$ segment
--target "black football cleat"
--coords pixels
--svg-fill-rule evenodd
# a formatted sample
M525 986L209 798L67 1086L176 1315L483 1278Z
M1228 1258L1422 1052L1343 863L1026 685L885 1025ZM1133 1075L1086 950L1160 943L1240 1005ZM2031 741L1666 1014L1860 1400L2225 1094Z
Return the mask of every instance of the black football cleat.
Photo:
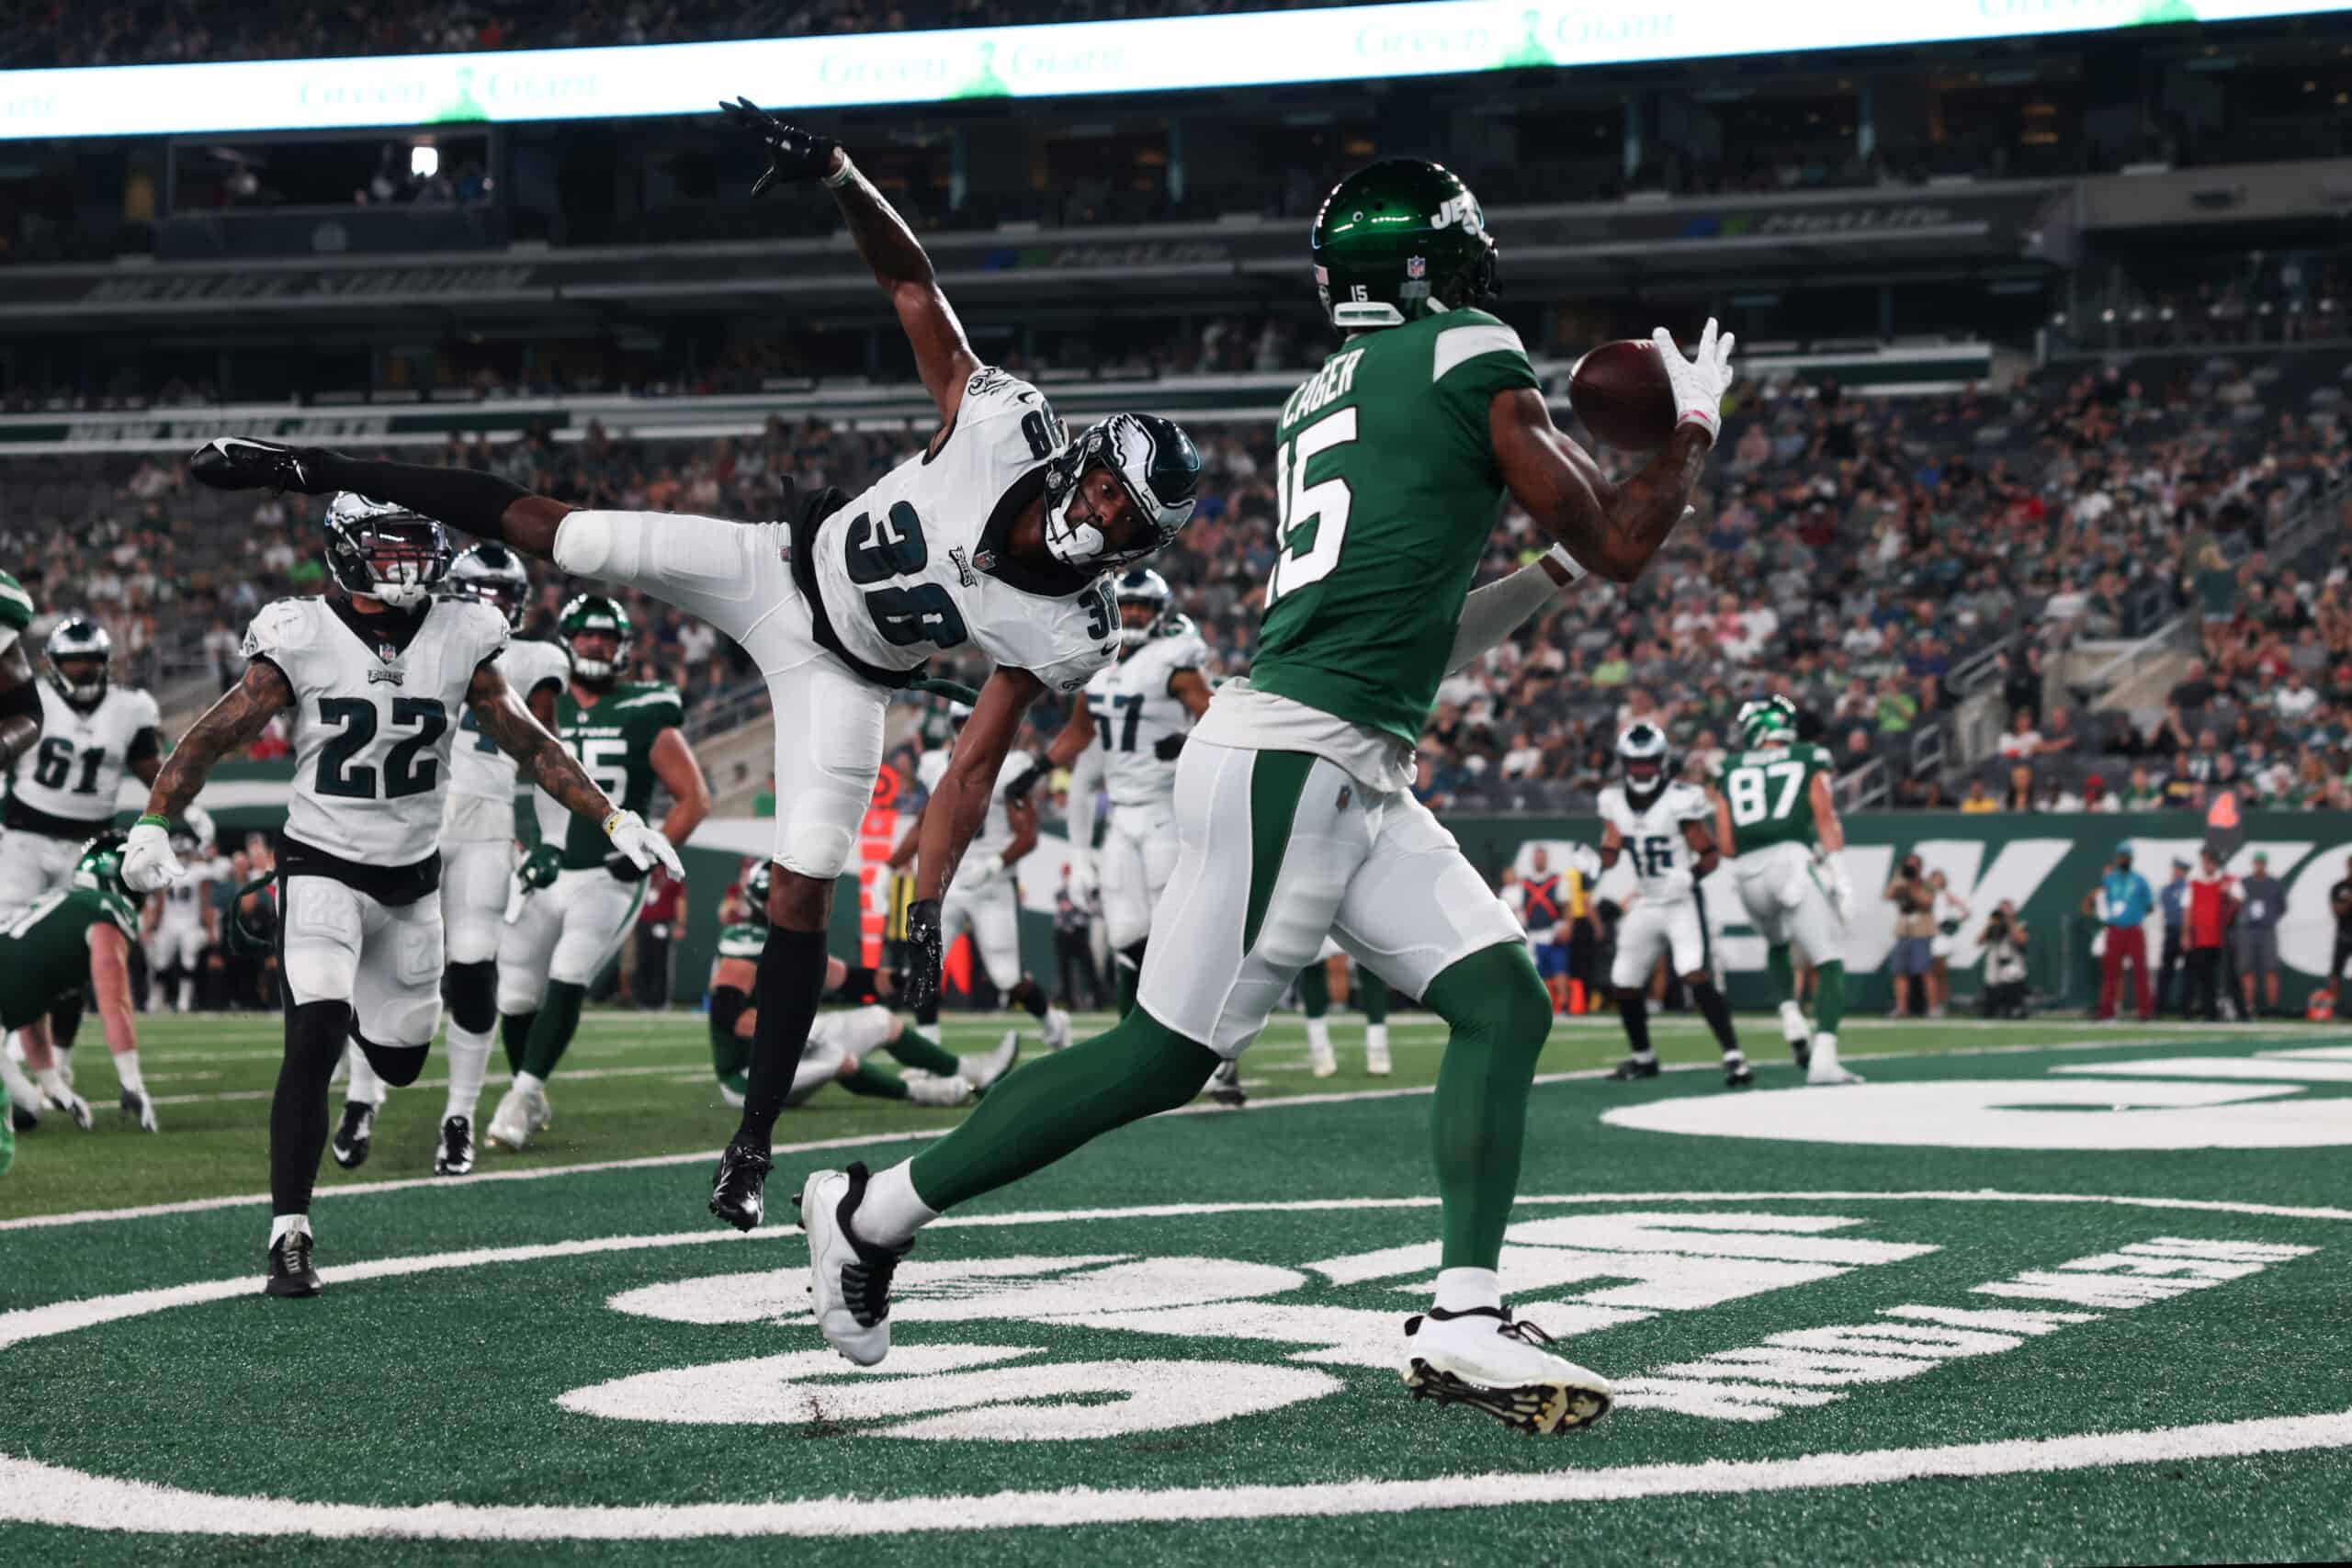
M287 1233L270 1245L265 1295L276 1297L307 1297L320 1294L324 1287L312 1265L313 1237L305 1230L296 1229Z
M1632 1055L1619 1065L1609 1076L1611 1081L1628 1081L1657 1077L1660 1071L1660 1065L1655 1055Z
M447 1177L460 1177L469 1174L474 1167L474 1143L470 1119L463 1116L445 1117L441 1125L440 1141L435 1162L435 1174Z
M315 449L298 448L277 443L239 436L222 436L208 442L192 456L189 466L192 476L206 486L223 491L273 490L277 492L323 493L337 487L320 481L305 466L323 455Z
M1207 1096L1212 1102L1222 1107L1238 1110L1245 1106L1248 1097L1240 1080L1238 1060L1227 1063L1214 1073L1207 1086Z
M749 1232L761 1224L764 1210L763 1184L774 1165L768 1154L738 1142L730 1142L724 1151L714 1173L710 1212L741 1231Z
M366 1102L346 1100L340 1122L330 1143L330 1152L337 1164L346 1169L356 1169L365 1164L371 1150L373 1122L379 1108Z
M1743 1056L1725 1060L1724 1084L1728 1089L1744 1089L1751 1086L1755 1080L1753 1070Z

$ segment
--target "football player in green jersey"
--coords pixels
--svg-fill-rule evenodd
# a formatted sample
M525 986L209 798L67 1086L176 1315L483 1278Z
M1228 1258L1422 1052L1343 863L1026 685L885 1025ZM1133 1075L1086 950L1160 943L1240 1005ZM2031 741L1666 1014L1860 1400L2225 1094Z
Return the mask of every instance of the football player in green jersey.
M0 570L0 772L6 772L39 741L43 724L43 705L22 640L35 615L32 598L13 575Z
M92 1111L66 1081L51 1050L47 1015L58 997L87 987L97 1004L119 1086L122 1116L151 1133L159 1128L153 1106L142 1081L128 958L138 926L139 895L130 892L119 877L123 834L108 829L85 843L66 886L45 895L0 930L0 1031L23 1031L26 1062L37 1081L35 1108L65 1111L85 1131L93 1124ZM0 1174L12 1160L14 1133L6 1087L0 1087Z
M1768 970L1778 995L1784 1036L1812 1085L1861 1082L1838 1063L1837 1035L1845 1000L1844 941L1853 905L1852 887L1838 858L1845 844L1834 801L1832 760L1823 748L1797 740L1793 703L1777 694L1744 704L1736 721L1743 750L1727 757L1717 783L1717 836L1726 850L1736 850L1733 882L1751 921L1768 941ZM1818 976L1815 1026L1810 1030L1794 997L1791 941L1801 942Z
M923 1223L1048 1164L1111 1128L1184 1103L1250 1039L1326 937L1452 1027L1431 1117L1443 1235L1433 1310L1406 1323L1403 1369L1416 1393L1465 1402L1526 1431L1562 1431L1597 1419L1614 1398L1608 1382L1545 1349L1545 1335L1503 1308L1496 1269L1515 1194L1530 1087L1553 1012L1517 923L1436 818L1410 795L1416 745L1442 678L1473 660L1588 570L1623 582L1638 575L1680 518L1718 429L1732 344L1710 321L1691 360L1657 333L1680 416L1664 448L1620 485L1553 424L1533 368L1512 329L1478 307L1493 293L1495 251L1475 196L1439 164L1396 159L1357 172L1331 192L1311 231L1317 284L1342 343L1286 403L1276 432L1277 545L1257 659L1247 678L1221 685L1180 754L1174 798L1179 859L1158 911L1134 1010L1110 1032L1017 1070L950 1136L887 1172L818 1172L801 1190L819 1325L840 1352L863 1365L888 1355L890 1275ZM1507 494L1523 506L1557 554L1471 592Z
M786 1103L795 1107L834 1082L852 1094L949 1108L967 1103L1009 1071L1020 1049L1018 1030L1007 1030L995 1051L970 1057L956 1055L881 1005L867 1003L819 1013ZM763 861L745 876L743 919L722 928L708 991L708 1013L714 1070L725 1102L740 1110L748 1089L752 1042L757 1010L753 996L757 963L768 938L767 902L772 885L771 863ZM827 988L848 1000L859 1001L877 976L829 957ZM870 1065L876 1050L920 1072L902 1077Z
M518 1151L551 1120L546 1083L575 1035L589 986L616 955L636 922L647 874L616 853L600 831L578 832L571 814L543 793L536 795L541 844L516 872L516 894L499 943L497 1000L503 1043L514 1079L486 1126L487 1140ZM673 845L683 845L711 808L709 786L682 731L684 696L672 686L623 680L630 657L633 626L627 610L608 596L584 592L569 601L559 616L557 636L568 657L570 680L557 698L554 732L584 770L624 810L650 813L658 784L673 801L659 829Z

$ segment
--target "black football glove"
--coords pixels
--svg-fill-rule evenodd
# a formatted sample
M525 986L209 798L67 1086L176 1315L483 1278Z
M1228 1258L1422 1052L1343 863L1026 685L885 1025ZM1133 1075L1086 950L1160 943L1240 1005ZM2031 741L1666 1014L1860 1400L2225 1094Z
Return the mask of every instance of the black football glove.
M1051 771L1049 764L1040 762L1033 765L1008 784L1003 792L1005 799L1014 802L1023 801L1039 782L1046 778Z
M232 491L260 489L311 494L327 494L343 487L320 471L323 460L348 461L325 449L289 446L283 444L236 436L224 436L209 441L192 456L189 465L191 476L209 488Z
M742 97L732 104L721 103L721 111L730 127L758 141L767 151L770 164L752 187L752 194L755 199L775 183L819 179L831 172L832 157L841 146L837 141L786 123Z
M906 966L900 1004L910 1010L923 1011L936 1004L944 953L940 900L934 898L913 901L908 908L905 925Z
M1153 750L1156 760L1165 761L1175 760L1183 749L1187 738L1181 734L1171 734L1161 739L1155 745Z

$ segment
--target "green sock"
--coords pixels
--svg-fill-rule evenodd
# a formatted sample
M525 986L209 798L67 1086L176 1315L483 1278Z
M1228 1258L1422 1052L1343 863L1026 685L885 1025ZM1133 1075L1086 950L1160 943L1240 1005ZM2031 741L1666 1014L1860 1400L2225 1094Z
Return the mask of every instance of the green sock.
M718 1080L722 1088L740 1099L748 1093L748 1073L745 1069L721 1072L718 1076Z
M1028 1064L999 1083L955 1131L914 1157L910 1173L916 1193L928 1207L944 1212L1048 1166L1105 1132L1147 1116L1184 1105L1195 1096L1221 1060L1204 1046L1174 1032L1139 1008L1106 1033Z
M861 1063L850 1075L837 1078L836 1082L851 1093L863 1096L897 1100L909 1099L909 1091L903 1080L895 1075Z
M1297 987L1304 1014L1307 1019L1321 1019L1329 1012L1330 994L1327 969L1322 962L1310 963L1298 973Z
M586 993L586 987L564 982L550 982L544 1002L533 1019L526 1047L523 1069L544 1081L550 1077L576 1032Z
M502 1015L500 1024L502 1044L510 1072L524 1071L527 1042L538 1012L535 1010L529 1012Z
M1386 1022L1391 998L1388 987L1379 977L1366 970L1359 968L1355 976L1356 999L1367 1024L1380 1024Z
M1832 1034L1837 1032L1845 1007L1846 976L1842 961L1820 963L1816 968L1817 980L1815 1009L1815 1028L1818 1032Z
M942 1077L955 1076L962 1070L962 1064L955 1055L946 1051L934 1040L908 1026L898 1039L886 1044L885 1051L903 1065L922 1069Z
M1783 943L1768 947L1767 961L1768 975L1776 995L1776 1002L1783 1003L1792 1001L1795 996L1794 975L1789 944Z
M721 1083L731 1088L740 1087L736 1080L746 1077L752 1043L748 1037L736 1033L729 1020L723 1023L715 1014L709 1030L714 1074Z
M1431 1122L1437 1180L1443 1211L1442 1268L1496 1269L1516 1191L1532 1077L1552 1022L1550 999L1524 944L1512 942L1484 949L1451 965L1430 985L1422 999L1452 1027L1436 1085Z

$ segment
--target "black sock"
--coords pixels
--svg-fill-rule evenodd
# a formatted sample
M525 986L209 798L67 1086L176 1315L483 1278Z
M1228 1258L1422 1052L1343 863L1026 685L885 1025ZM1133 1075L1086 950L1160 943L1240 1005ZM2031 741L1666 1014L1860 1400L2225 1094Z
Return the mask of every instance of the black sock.
M1648 1027L1646 996L1638 989L1621 991L1619 995L1620 1015L1634 1055L1645 1056L1653 1054Z
M526 1012L503 1015L500 1020L501 1041L510 1072L518 1073L523 1070L529 1036L537 1015L537 1009Z
M1740 1050L1727 1003L1719 989L1711 982L1700 982L1690 987L1692 997L1725 1055L1735 1054Z
M320 1157L328 1138L329 1080L345 1048L350 1022L350 1004L334 1000L294 1005L286 1013L285 1051L271 1108L269 1156L274 1214L308 1213Z
M445 992L452 1022L474 1034L487 1032L498 1021L495 1000L496 967L494 960L448 964L445 974Z
M69 1051L73 1048L82 1020L86 1001L85 992L76 990L58 998L51 1006L50 1016L52 1043L55 1047Z
M770 1146L773 1126L784 1105L804 1051L825 977L827 934L772 930L758 963L753 993L756 1011L744 1105L735 1141L763 1152Z
M1042 988L1032 977L1024 976L1008 995L1011 999L1020 1004L1035 1018L1041 1021L1046 1017L1048 1005L1047 999Z

